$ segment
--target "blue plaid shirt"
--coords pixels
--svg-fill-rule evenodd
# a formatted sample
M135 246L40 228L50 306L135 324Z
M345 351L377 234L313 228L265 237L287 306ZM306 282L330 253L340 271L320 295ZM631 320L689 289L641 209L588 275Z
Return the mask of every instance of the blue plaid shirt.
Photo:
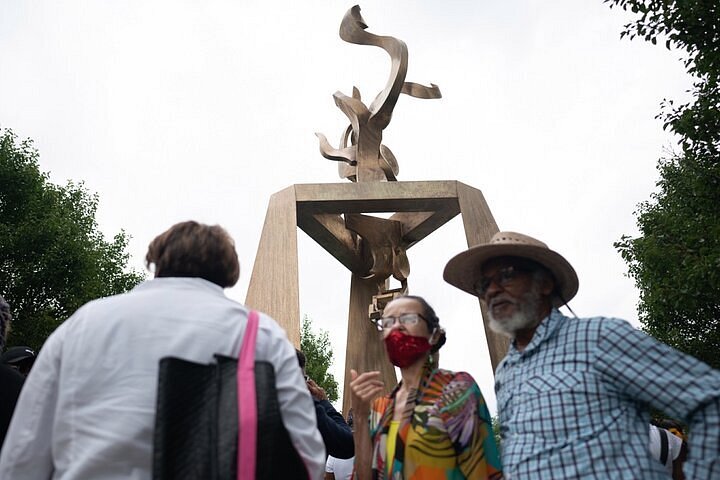
M505 359L498 366L495 385L502 436L502 462L507 479L668 479L668 474L662 465L649 455L648 408L653 407L688 423L690 428L689 456L684 468L687 479L720 479L720 372L645 335L623 320L607 318L571 319L554 310L539 325L529 345L520 353L512 343Z

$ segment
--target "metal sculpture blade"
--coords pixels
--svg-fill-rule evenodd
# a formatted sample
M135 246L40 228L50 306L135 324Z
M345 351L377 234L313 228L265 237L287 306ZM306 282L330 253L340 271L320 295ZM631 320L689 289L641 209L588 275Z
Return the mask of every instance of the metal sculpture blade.
M339 34L341 39L349 43L379 47L387 52L391 60L390 75L385 88L379 93L368 107L362 102L359 90L355 86L351 97L338 91L333 96L338 107L349 119L350 125L343 134L340 149L334 149L322 134L316 133L320 141L320 152L324 158L341 162L338 166L340 176L358 182L395 181L399 170L397 160L388 147L382 144L382 132L390 123L393 110L401 93L417 98L426 99L442 98L439 87L433 83L429 87L419 84L405 81L408 62L408 50L404 41L388 36L379 36L366 31L368 27L361 15L360 6L356 5L347 11L340 25ZM349 138L351 145L346 145Z

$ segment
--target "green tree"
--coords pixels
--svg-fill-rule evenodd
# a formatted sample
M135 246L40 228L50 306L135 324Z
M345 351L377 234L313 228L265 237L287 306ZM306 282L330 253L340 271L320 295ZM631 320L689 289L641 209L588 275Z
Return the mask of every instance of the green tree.
M691 90L692 101L676 106L672 100L663 100L660 115L665 127L679 137L679 149L660 160L658 190L649 201L640 204L636 213L640 236L635 239L625 235L615 245L625 260L640 292L639 315L645 331L660 340L698 358L716 368L720 368L720 269L720 43L720 4L715 0L605 0L613 5L639 14L634 21L627 24L621 36L638 37L654 44L664 38L666 47L683 51L685 67L694 80Z
M327 332L322 330L318 333L313 332L311 319L306 316L302 319L300 350L306 355L306 374L322 388L324 389L330 402L334 402L338 400L338 383L329 371L329 369L333 362L333 352Z
M124 292L136 285L145 277L142 273L125 269L129 256L127 252L128 237L122 230L109 242L104 239L95 219L98 197L90 193L80 184L55 185L49 181L47 173L40 172L38 161L39 155L31 140L20 141L12 131L4 129L0 131L0 292L10 304L14 319L8 341L10 345L27 345L38 349L51 332L80 306L93 299Z

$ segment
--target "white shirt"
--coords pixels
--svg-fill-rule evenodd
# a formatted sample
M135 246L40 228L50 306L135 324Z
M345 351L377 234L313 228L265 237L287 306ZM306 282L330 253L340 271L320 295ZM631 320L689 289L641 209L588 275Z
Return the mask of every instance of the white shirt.
M354 457L347 459L339 459L332 456L328 456L325 471L328 473L333 473L336 480L351 480L354 466Z
M677 459L680 453L682 445L682 439L666 430L662 429L666 433L668 441L668 454L664 466L672 476L673 470L673 461ZM651 455L653 458L662 463L661 454L661 448L660 429L654 425L650 425L649 432L649 447Z
M97 300L83 306L47 339L22 390L0 457L0 479L40 479L85 480L94 478L148 480L152 471L152 448L159 358L174 356L201 363L211 363L215 353L236 357L246 327L248 310L225 296L220 286L199 278L158 278L139 285L130 293ZM296 358L296 354L283 329L269 317L260 315L255 359L269 361L275 368L278 397L283 420L294 445L304 462L311 478L322 478L326 450L317 429L315 410Z

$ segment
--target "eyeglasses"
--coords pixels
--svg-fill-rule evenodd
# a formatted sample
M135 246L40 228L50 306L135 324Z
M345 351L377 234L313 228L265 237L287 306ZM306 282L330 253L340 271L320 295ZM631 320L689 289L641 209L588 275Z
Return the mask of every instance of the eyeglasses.
M504 288L512 284L516 279L518 275L522 274L529 273L529 270L521 267L514 266L510 266L498 270L496 273L488 277L482 276L476 283L474 288L478 297L483 298L486 294L491 284L494 283L500 287Z
M409 326L414 325L418 323L419 319L426 319L421 314L415 313L407 313L397 316L389 316L380 318L376 320L376 325L379 330L388 329L392 327L397 322L403 325Z

